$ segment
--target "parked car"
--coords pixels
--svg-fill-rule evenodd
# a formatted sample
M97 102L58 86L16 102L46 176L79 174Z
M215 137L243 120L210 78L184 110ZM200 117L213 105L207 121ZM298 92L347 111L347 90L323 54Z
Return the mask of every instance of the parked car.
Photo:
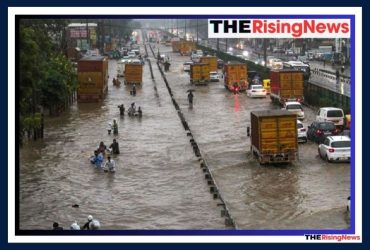
M322 143L326 137L327 136L331 136L336 135L340 132L339 131L335 126L336 125L332 122L322 122L314 121L308 128L307 133L307 137L308 139L317 143Z
M297 120L297 129L298 133L297 134L298 138L298 142L302 142L306 143L307 141L307 131L306 129L301 121Z
M288 50L286 50L285 53L287 55L293 55L291 56L295 55L294 51L290 49Z
M191 61L187 61L189 62L185 62L183 65L183 70L186 72L190 72L191 66L193 64L195 64Z
M272 69L283 69L283 61L281 59L275 58L270 61L270 65Z
M343 129L344 125L344 113L342 109L333 107L323 107L319 109L316 116L316 121L330 121L334 123L334 124L342 129Z
M210 81L219 81L219 77L220 79L218 72L217 71L214 71L210 72Z
M252 97L262 97L266 98L266 91L263 87L262 85L252 85L251 84L250 89L247 90L247 96Z
M297 114L298 119L303 120L305 116L304 113L304 111L302 107L301 103L291 101L293 102L285 102L283 108L281 109L286 110Z
M128 57L131 58L135 58L136 57L136 53L133 51L129 51L127 54Z
M323 143L319 145L318 150L319 156L323 159L327 160L329 162L350 162L351 156L351 140L349 137L345 136L330 136L326 137Z

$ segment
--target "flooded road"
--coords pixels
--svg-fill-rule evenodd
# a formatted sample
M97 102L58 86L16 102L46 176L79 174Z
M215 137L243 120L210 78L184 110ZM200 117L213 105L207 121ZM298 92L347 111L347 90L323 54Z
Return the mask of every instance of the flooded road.
M130 96L131 86L112 87L112 79L116 72L116 61L109 61L109 92L101 104L76 104L61 117L46 119L45 140L26 144L20 151L20 229L50 229L53 221L57 221L64 227L68 227L75 219L82 225L90 213L100 221L103 229L225 229L224 220L220 215L219 201L213 199L179 118L150 51L153 66L155 81L151 80L148 65L144 65L144 83L138 87L136 97ZM244 94L234 95L224 89L222 82L199 86L190 85L188 73L182 72L182 63L190 59L170 52L170 47L160 46L160 51L169 55L171 60L171 67L166 76L176 99L209 166L221 192L239 229L283 229L348 228L345 213L346 199L350 191L350 164L329 164L318 157L316 144L310 142L299 145L300 159L292 166L261 166L249 155L250 139L246 133L251 110L276 109L280 108L271 104L269 99L251 99ZM113 157L117 164L117 173L111 174L96 170L87 160L101 140L110 145L114 137L119 141L121 154ZM118 105L123 103L127 109L132 102L143 109L143 118L119 117ZM108 135L106 128L113 119L118 119L119 136ZM186 90L194 89L194 108L189 110ZM306 108L306 127L314 118L314 112ZM72 204L79 204L79 208L73 208Z
M87 215L91 214L100 221L103 229L195 229L224 228L224 221L221 217L217 202L211 196L199 168L199 163L195 157L164 84L158 72L155 72L155 84L151 80L147 64L144 69L144 84L138 87L136 97L130 96L131 87L122 85L118 88L112 86L112 78L116 73L116 61L109 61L109 91L103 103L97 104L76 104L61 117L46 120L45 140L26 144L20 151L20 229L51 229L53 221L57 221L64 227L68 227L75 219L81 224L87 220ZM117 164L116 174L105 173L94 168L88 159L101 140L109 146L114 137L119 142L121 154L113 157ZM128 117L120 118L117 105L123 103L127 109L133 101L144 110L142 119ZM119 136L108 135L106 128L113 119L117 119L119 130ZM73 208L72 204L79 204L79 208Z
M210 83L206 86L198 86L190 85L188 73L182 71L182 63L189 59L171 53L171 71L166 76L177 100L202 151L211 169L223 197L226 202L239 229L299 229L318 228L322 229L345 228L349 227L345 211L347 197L350 192L350 165L346 163L340 163L330 164L320 159L317 152L317 145L311 141L305 144L299 144L299 155L300 159L291 166L262 166L249 154L250 140L245 130L250 123L250 111L255 110L279 109L279 106L271 104L270 98L262 99L254 99L247 97L245 93L234 95L224 88L222 82ZM315 112L306 107L304 124L306 128L315 118ZM187 99L187 89L195 89L193 110L188 108ZM166 53L169 49L162 46L160 50Z

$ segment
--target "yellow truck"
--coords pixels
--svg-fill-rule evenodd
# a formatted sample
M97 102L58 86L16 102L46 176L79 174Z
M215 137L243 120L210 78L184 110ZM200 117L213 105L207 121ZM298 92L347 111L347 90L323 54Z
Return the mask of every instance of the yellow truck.
M291 112L283 110L267 110L263 111L251 111L251 151L261 164L276 163L290 163L298 158L297 119L297 115Z
M196 64L192 64L190 67L190 82L196 84L205 84L210 81L209 68L209 64L197 63Z
M124 78L124 84L141 84L142 82L143 69L143 65L139 62L131 62L126 64L125 63Z
M273 102L277 102L283 105L286 101L293 101L302 102L304 99L304 72L299 70L289 69L284 69L280 70L273 70L270 72L271 86L271 92L270 97Z
M248 87L247 72L247 65L239 62L228 62L228 63L224 65L224 86L231 91L237 92L241 91L245 91Z
M192 51L196 49L195 43L191 41L180 41L179 47L179 51L182 56L187 55L185 56L190 56Z
M77 70L78 82L79 86L77 92L77 98L78 102L97 102L102 100L108 89L108 58L101 56L87 56L89 57L84 57L79 60L77 66Z
M180 41L171 41L172 47L172 52L179 52L180 48Z
M200 58L200 63L204 63L209 65L209 68L210 72L214 72L215 70L217 73L218 68L217 57L215 56L203 56L201 57Z

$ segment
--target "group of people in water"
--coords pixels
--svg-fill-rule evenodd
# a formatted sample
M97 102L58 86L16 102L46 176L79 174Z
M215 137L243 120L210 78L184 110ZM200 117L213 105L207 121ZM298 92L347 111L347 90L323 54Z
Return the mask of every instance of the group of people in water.
M132 102L127 112L129 116L135 116L142 117L143 112L142 111L141 107L139 106L137 110L136 107L135 102ZM125 113L125 108L124 104L120 104L122 105L118 105L118 107L120 111L120 115L123 116Z
M90 215L87 217L87 221L82 227L81 229L80 225L76 222L78 221L73 222L70 227L70 230L96 230L100 229L100 223L98 220L94 219L92 215ZM60 226L58 222L54 222L53 225L53 230L64 230L63 227Z
M118 154L120 153L119 148L119 143L114 138L112 144L108 147L103 143L105 142L100 142L99 146L98 147L94 152L94 154L90 159L91 164L94 164L96 168L101 169L102 169L106 172L115 172L116 168L116 166L115 161L111 158L111 154ZM104 160L104 156L107 152L107 159L103 165Z

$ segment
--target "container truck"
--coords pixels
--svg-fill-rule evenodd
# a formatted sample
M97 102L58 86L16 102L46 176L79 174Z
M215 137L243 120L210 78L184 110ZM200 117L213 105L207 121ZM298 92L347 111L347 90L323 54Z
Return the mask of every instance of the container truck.
M217 57L213 56L203 56L201 57L200 58L200 63L204 63L209 65L209 68L210 72L216 71L216 73L218 69L217 66Z
M261 164L278 163L290 163L298 158L297 119L297 115L288 111L282 110L267 110L263 111L251 111L251 151Z
M209 69L209 65L207 64L198 63L190 65L190 82L196 84L205 84L210 81Z
M270 97L273 102L277 102L283 105L288 101L293 101L302 102L304 99L303 93L304 73L300 70L283 69L281 70L272 70L270 73L270 84L271 90Z
M195 50L196 47L194 42L190 41L180 41L179 47L179 51L182 56L187 55L185 56L190 56L192 51Z
M78 82L79 86L77 92L77 98L78 102L97 102L102 100L108 89L108 61L106 57L100 56L87 56L89 57L84 57L78 61L77 68Z
M228 63L224 65L224 86L231 91L237 92L241 91L245 91L248 87L247 74L247 65L239 62L228 62Z
M132 62L125 64L124 79L124 84L141 84L142 82L143 69L143 65L138 61L136 62Z

